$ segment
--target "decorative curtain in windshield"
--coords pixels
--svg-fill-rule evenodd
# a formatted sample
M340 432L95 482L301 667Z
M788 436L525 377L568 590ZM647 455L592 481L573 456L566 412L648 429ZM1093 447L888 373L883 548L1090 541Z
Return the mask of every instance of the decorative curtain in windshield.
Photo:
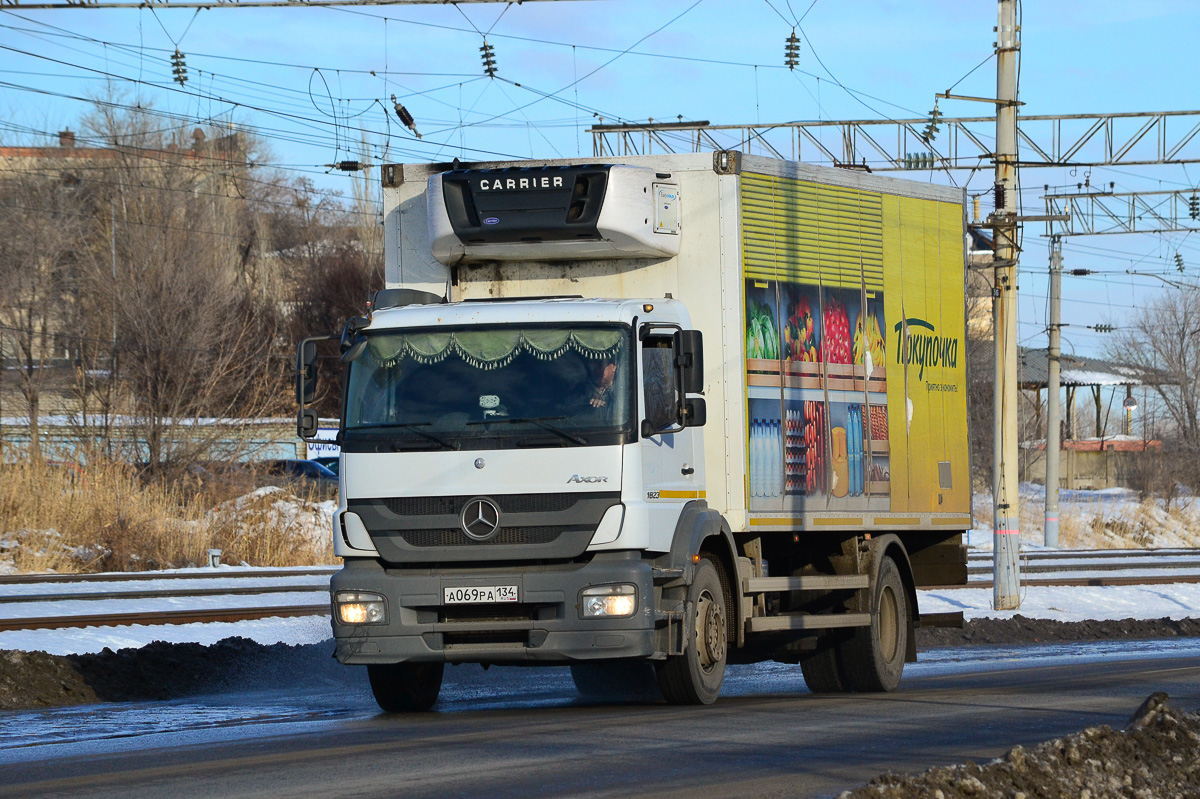
M484 370L506 367L520 352L527 352L540 360L556 359L570 349L590 359L612 358L621 348L623 337L621 331L606 329L517 329L505 328L475 331L463 330L448 332L420 332L371 335L366 352L381 367L391 367L407 356L422 364L438 363L454 353L473 367Z

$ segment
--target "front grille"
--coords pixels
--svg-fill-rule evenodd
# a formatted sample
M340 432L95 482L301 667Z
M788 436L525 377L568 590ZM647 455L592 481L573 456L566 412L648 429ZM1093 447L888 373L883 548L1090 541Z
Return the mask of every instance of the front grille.
M497 505L502 513L544 513L565 511L582 500L597 497L596 493L551 493L539 494L498 495L490 497ZM380 500L388 510L397 515L406 516L456 515L460 513L465 503L476 495L464 496L391 497Z
M443 646L447 648L455 646L509 645L518 644L522 646L529 646L529 633L525 631L483 631L479 632L448 632L443 634Z
M458 605L443 606L439 613L439 621L443 623L470 622L528 622L536 619L540 606L524 604L502 603L500 604Z
M497 535L485 541L477 541L466 536L460 529L454 528L415 530L399 530L394 532L408 544L415 547L437 547L505 545L529 545L548 544L558 539L565 528L558 526L547 526L545 527L524 527L502 528Z

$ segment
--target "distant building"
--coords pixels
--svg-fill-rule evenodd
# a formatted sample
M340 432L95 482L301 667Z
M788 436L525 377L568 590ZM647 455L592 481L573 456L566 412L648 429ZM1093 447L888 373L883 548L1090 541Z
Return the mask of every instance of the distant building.
M79 146L77 133L67 128L58 132L58 146L0 146L0 179L10 178L31 172L59 170L62 179L72 183L84 181L88 170L119 159L132 159L145 162L215 162L225 168L229 166L243 167L247 166L244 137L242 133L236 132L210 139L201 128L195 128L191 134L192 144L187 148L170 145L163 149L148 149L133 147ZM197 172L197 179L205 179L206 172Z

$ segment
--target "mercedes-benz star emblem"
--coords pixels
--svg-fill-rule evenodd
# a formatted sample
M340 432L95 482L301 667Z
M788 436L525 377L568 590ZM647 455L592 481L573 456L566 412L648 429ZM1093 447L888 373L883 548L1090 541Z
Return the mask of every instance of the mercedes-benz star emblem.
M477 458L474 462L475 468L479 469L483 469L486 464L485 460L482 458Z
M500 511L496 504L487 498L476 498L467 502L462 511L460 517L462 530L470 538L477 541L485 541L494 536L499 530Z

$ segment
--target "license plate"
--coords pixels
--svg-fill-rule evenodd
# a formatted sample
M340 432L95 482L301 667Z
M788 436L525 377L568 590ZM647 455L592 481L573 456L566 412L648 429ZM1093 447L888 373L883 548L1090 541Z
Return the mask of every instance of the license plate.
M496 586L444 587L444 604L518 602L518 587L514 585Z

